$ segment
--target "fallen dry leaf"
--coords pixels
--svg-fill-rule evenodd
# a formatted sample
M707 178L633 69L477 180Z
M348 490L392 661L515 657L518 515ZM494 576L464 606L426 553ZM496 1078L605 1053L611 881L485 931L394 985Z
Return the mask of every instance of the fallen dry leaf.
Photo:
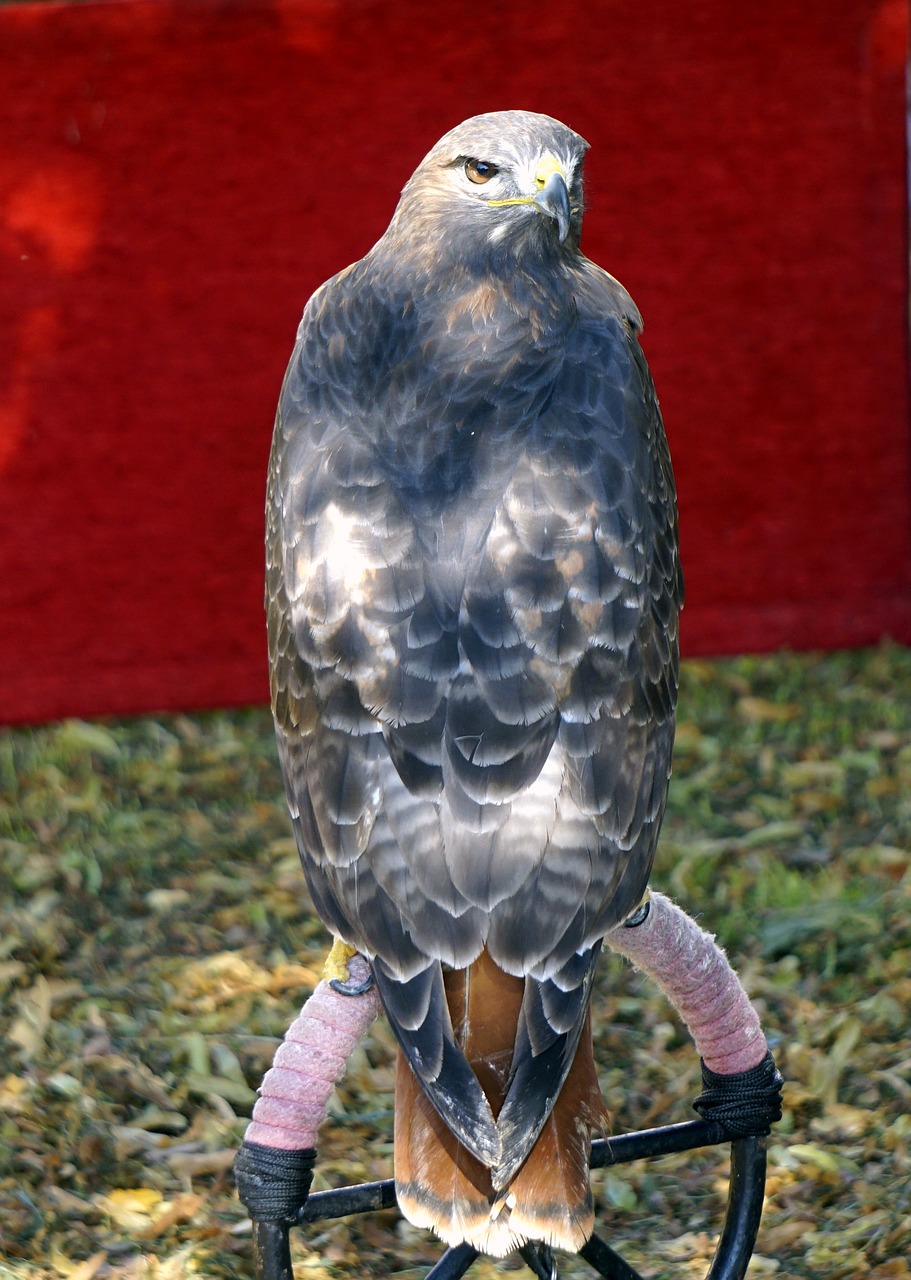
M205 1203L205 1196L193 1193L185 1193L178 1196L172 1201L163 1205L161 1213L156 1214L151 1224L139 1233L141 1239L150 1239L160 1235L176 1224L192 1220Z
M50 984L44 976L40 976L29 990L20 994L17 1000L19 1014L14 1021L7 1034L10 1041L18 1047L24 1059L29 1062L37 1056L44 1042L50 1021L52 1005L52 993Z
M82 1261L74 1262L68 1259L62 1254L56 1250L51 1253L50 1261L55 1271L66 1280L92 1280L107 1260L107 1252L102 1250Z
M177 1174L192 1178L209 1174L224 1172L232 1168L236 1154L236 1146L226 1150L198 1153L177 1153L169 1154L164 1157L166 1163Z
M162 1204L164 1198L161 1191L150 1188L141 1187L130 1189L115 1189L104 1195L100 1195L95 1198L95 1204L119 1226L131 1232L140 1231L147 1227L154 1210Z
M752 722L766 724L785 723L796 719L800 714L800 707L794 704L772 702L766 699L753 696L744 696L737 701L736 708L739 714L745 719Z

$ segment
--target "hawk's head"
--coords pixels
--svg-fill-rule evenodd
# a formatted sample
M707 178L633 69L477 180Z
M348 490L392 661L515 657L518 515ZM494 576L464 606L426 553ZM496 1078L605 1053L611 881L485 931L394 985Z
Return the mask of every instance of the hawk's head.
M582 217L582 163L588 144L577 133L551 117L523 111L505 111L482 114L465 121L445 135L425 157L406 186L393 225L405 223L413 236L416 219L425 235L453 240L463 257L468 248L499 247L519 252L532 247L573 250L578 246Z

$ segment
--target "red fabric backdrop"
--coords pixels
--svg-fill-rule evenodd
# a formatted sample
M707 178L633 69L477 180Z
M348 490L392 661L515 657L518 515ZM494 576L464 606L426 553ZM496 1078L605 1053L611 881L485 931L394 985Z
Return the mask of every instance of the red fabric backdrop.
M259 701L266 696L261 540L264 475L273 406L302 305L320 280L363 253L383 230L405 177L445 128L480 110L520 106L560 116L591 140L585 249L629 286L646 316L645 342L659 387L677 469L688 594L683 641L687 653L868 643L887 633L911 642L904 77L905 0L689 0L438 0L274 0L270 3L128 1L120 3L10 6L0 12L0 720Z

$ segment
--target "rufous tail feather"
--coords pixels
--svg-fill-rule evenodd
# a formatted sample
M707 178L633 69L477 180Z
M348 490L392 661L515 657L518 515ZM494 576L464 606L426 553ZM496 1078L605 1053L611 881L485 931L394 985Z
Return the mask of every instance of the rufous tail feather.
M529 1155L508 1187L495 1192L488 1169L464 1148L437 1113L400 1051L397 1064L395 1107L395 1177L400 1210L413 1224L431 1229L449 1245L466 1241L488 1255L504 1256L531 1239L573 1252L581 1248L593 1230L593 1209L589 1175L590 1135L607 1121L594 1064L590 1019L588 1015L572 1066L551 1113ZM490 1103L494 1116L498 1115L505 1096L525 981L500 971L485 951L468 970L448 972L444 978L454 1031Z

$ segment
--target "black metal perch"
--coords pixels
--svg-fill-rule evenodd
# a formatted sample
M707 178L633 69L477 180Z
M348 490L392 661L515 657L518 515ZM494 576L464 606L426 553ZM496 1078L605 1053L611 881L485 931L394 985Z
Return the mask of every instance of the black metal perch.
M743 1280L755 1243L763 1204L766 1164L765 1137L756 1135L734 1138L722 1124L703 1119L596 1140L592 1145L591 1168L596 1169L726 1143L732 1144L729 1195L721 1234L706 1280ZM394 1180L388 1179L311 1194L290 1221L252 1223L257 1280L294 1280L289 1243L290 1227L396 1207ZM605 1280L642 1280L641 1275L602 1238L595 1233L578 1254ZM472 1246L464 1244L448 1248L426 1275L425 1280L457 1280L466 1273L479 1254ZM538 1246L521 1251L528 1267L543 1279L557 1274L549 1249Z

